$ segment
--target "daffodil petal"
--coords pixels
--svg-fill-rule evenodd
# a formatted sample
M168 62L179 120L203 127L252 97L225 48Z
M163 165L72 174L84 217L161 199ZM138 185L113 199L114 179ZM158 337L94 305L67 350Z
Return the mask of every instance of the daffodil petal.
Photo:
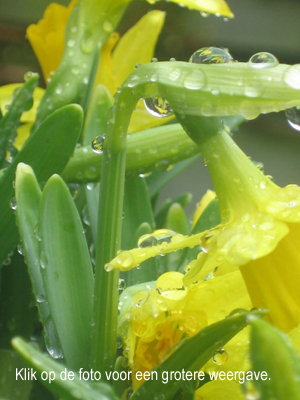
M149 62L153 56L156 43L164 22L165 17L165 13L161 11L155 10L148 13L144 16L129 30L124 35L117 44L112 56L112 73L116 78L118 87L120 86L130 73L134 71L136 63L144 64Z
M193 217L192 230L198 220L205 209L209 204L212 200L216 198L216 194L214 191L210 190L208 190L202 198L200 202L198 204L197 202L197 207Z
M0 106L3 116L7 111L6 107L11 104L13 92L17 89L23 85L20 82L15 84L11 84L5 85L0 87ZM34 101L33 106L29 111L23 113L21 117L21 122L35 122L36 111L42 98L44 94L44 89L36 87L33 93L33 97Z
M260 258L245 265L240 268L254 306L255 307L264 307L270 310L268 317L273 325L286 332L299 325L300 321L300 294L299 290L300 274L300 253L299 246L300 228L299 224L289 224L290 233L283 238L275 249L264 257Z
M112 96L116 93L118 86L118 81L114 75L112 71L112 66L111 53L119 39L119 35L117 32L113 32L101 50L100 59L96 76L95 81L95 86L101 83L106 86Z
M69 17L74 7L78 0L72 0L68 7L63 6L55 3L50 4L45 11L43 18L37 24L33 24L28 27L26 33L33 49L38 59L40 65L42 69L45 81L47 83L51 77L51 75L58 67L63 55L65 42L65 28Z
M140 238L140 248L133 249L128 251L122 251L111 261L104 266L107 271L115 270L126 271L138 266L143 262L152 257L165 254L189 247L192 248L199 244L200 239L204 232L189 237L167 230L162 229L155 231L149 235L145 235ZM157 239L162 244L155 245L145 245L145 241L156 241Z
M226 380L223 381L219 380L215 380L206 384L196 391L195 400L227 400L231 399L238 400L246 400L241 390L240 384L232 381Z
M29 138L30 134L30 130L33 123L25 123L27 124L22 124L17 130L17 135L14 142L14 146L19 152L28 138Z

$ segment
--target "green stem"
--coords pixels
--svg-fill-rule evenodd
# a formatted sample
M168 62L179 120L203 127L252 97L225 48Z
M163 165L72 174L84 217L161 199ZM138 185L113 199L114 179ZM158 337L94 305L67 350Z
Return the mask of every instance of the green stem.
M115 271L107 273L104 269L104 265L112 259L120 248L121 238L124 187L126 152L126 135L131 115L138 99L130 96L127 90L116 96L116 100L108 126L108 130L104 144L100 191L98 219L98 234L96 248L95 290L94 303L94 327L92 341L92 361L93 367L105 376L105 372L113 369L115 363L117 346L116 335L118 308L118 285L119 273ZM120 109L119 104L126 99L127 103L126 109Z
M270 197L270 191L277 190L276 185L266 178L262 173L240 149L225 130L220 118L216 117L187 116L183 119L179 114L177 117L188 134L198 145L202 154L204 161L208 168L218 197L222 223L227 222L232 215L245 214L251 212L249 208L251 204L256 209L260 209L264 203ZM251 197L252 201L248 202ZM245 211L245 204L247 208Z

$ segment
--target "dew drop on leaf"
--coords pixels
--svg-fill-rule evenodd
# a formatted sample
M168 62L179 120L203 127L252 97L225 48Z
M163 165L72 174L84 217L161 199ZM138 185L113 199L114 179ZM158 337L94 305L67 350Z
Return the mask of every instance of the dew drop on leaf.
M150 114L156 117L162 118L167 117L173 114L173 111L169 103L165 98L161 97L156 97L152 98L148 98L144 100L144 103L146 108Z
M92 148L95 153L100 154L103 152L103 146L105 138L104 136L97 136L92 142Z
M212 358L213 362L217 365L222 365L226 363L228 359L228 354L226 350L225 349L221 349L217 351L216 351L213 356Z
M287 109L285 112L286 117L289 124L294 130L300 131L300 107L293 107L295 108Z
M279 63L277 59L273 54L266 52L260 52L255 54L250 58L249 63L251 67L259 69L268 68L273 67L278 65Z
M226 63L230 62L234 60L230 53L224 49L219 48L215 47L205 47L198 50L194 53L191 56L189 61L193 63L206 64L219 64Z

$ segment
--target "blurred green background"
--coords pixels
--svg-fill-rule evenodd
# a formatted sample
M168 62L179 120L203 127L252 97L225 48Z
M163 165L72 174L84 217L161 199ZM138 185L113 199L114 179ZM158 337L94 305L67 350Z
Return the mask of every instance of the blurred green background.
M191 11L166 1L160 1L153 5L140 0L135 0L130 5L118 30L122 34L150 9L166 10L166 21L157 46L155 56L162 61L174 57L178 60L187 61L192 53L202 47L211 45L228 48L233 57L240 61L248 61L251 55L259 51L267 51L273 53L281 63L295 64L300 62L300 2L296 0L284 2L279 0L228 0L228 4L235 15L235 19L227 21L212 15L206 18L202 17L199 12ZM234 138L241 147L253 160L263 162L265 173L274 177L275 182L282 186L291 183L300 184L300 132L293 130L287 123L284 113L272 113L247 122L234 134ZM0 85L22 81L24 73L29 70L40 71L38 63L26 38L26 26L39 20L50 1L44 0L0 0ZM166 188L161 194L161 199L187 191L194 193L194 202L188 210L191 215L195 203L207 189L212 187L208 172L200 160ZM66 5L69 0L59 0L58 3Z

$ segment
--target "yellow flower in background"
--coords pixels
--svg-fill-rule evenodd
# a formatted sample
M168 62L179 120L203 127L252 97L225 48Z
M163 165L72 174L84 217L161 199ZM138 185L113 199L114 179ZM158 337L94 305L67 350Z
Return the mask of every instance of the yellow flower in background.
M169 243L163 242L157 246L135 249L121 253L106 266L106 270L117 269L126 270L134 267L150 257L198 245L202 247L197 259L190 262L185 269L184 283L187 287L195 282L200 282L213 272L218 277L240 269L254 307L263 307L270 310L269 319L272 324L287 333L300 325L300 248L298 244L300 237L300 187L293 184L281 189L261 172L237 146L224 130L205 140L205 144L200 148L211 174L219 201L221 224L213 229L189 237L178 234L172 236ZM159 236L159 232L155 232L151 235Z
M246 288L240 273L236 272L185 287L183 283L184 275L178 272L167 272L159 277L154 287L149 284L137 285L124 291L120 300L121 307L119 319L119 333L124 341L125 353L128 358L130 368L134 371L149 371L154 367L162 362L164 358L171 354L169 350L181 340L193 336L206 326L219 321L226 317L233 310L239 308L248 309L252 307ZM226 345L226 350L230 355L226 364L226 370L245 369L245 356L247 349L247 336L242 332ZM205 371L218 368L213 361L206 366ZM133 385L134 391L143 382L134 380ZM134 289L136 293L130 297ZM132 300L128 301L129 296Z
M202 198L200 202L196 204L197 207L193 217L192 227L190 228L194 229L193 228L196 224L198 220L207 206L208 206L211 201L216 198L216 195L214 191L210 190L208 190Z
M63 6L56 3L51 3L47 8L42 19L37 24L33 24L28 27L26 33L32 47L37 57L43 72L45 81L47 84L58 67L63 55L65 40L65 30L68 19L74 7L78 0L72 0L68 7Z
M23 113L21 117L21 125L17 131L18 134L14 142L14 146L19 150L20 150L30 134L30 129L35 119L36 114L36 110L44 94L44 90L38 87L36 87L33 93L33 97L34 101L33 106L29 111ZM3 116L7 112L7 108L10 104L12 100L12 96L14 91L23 85L20 83L15 84L11 84L5 85L0 87L0 108Z

